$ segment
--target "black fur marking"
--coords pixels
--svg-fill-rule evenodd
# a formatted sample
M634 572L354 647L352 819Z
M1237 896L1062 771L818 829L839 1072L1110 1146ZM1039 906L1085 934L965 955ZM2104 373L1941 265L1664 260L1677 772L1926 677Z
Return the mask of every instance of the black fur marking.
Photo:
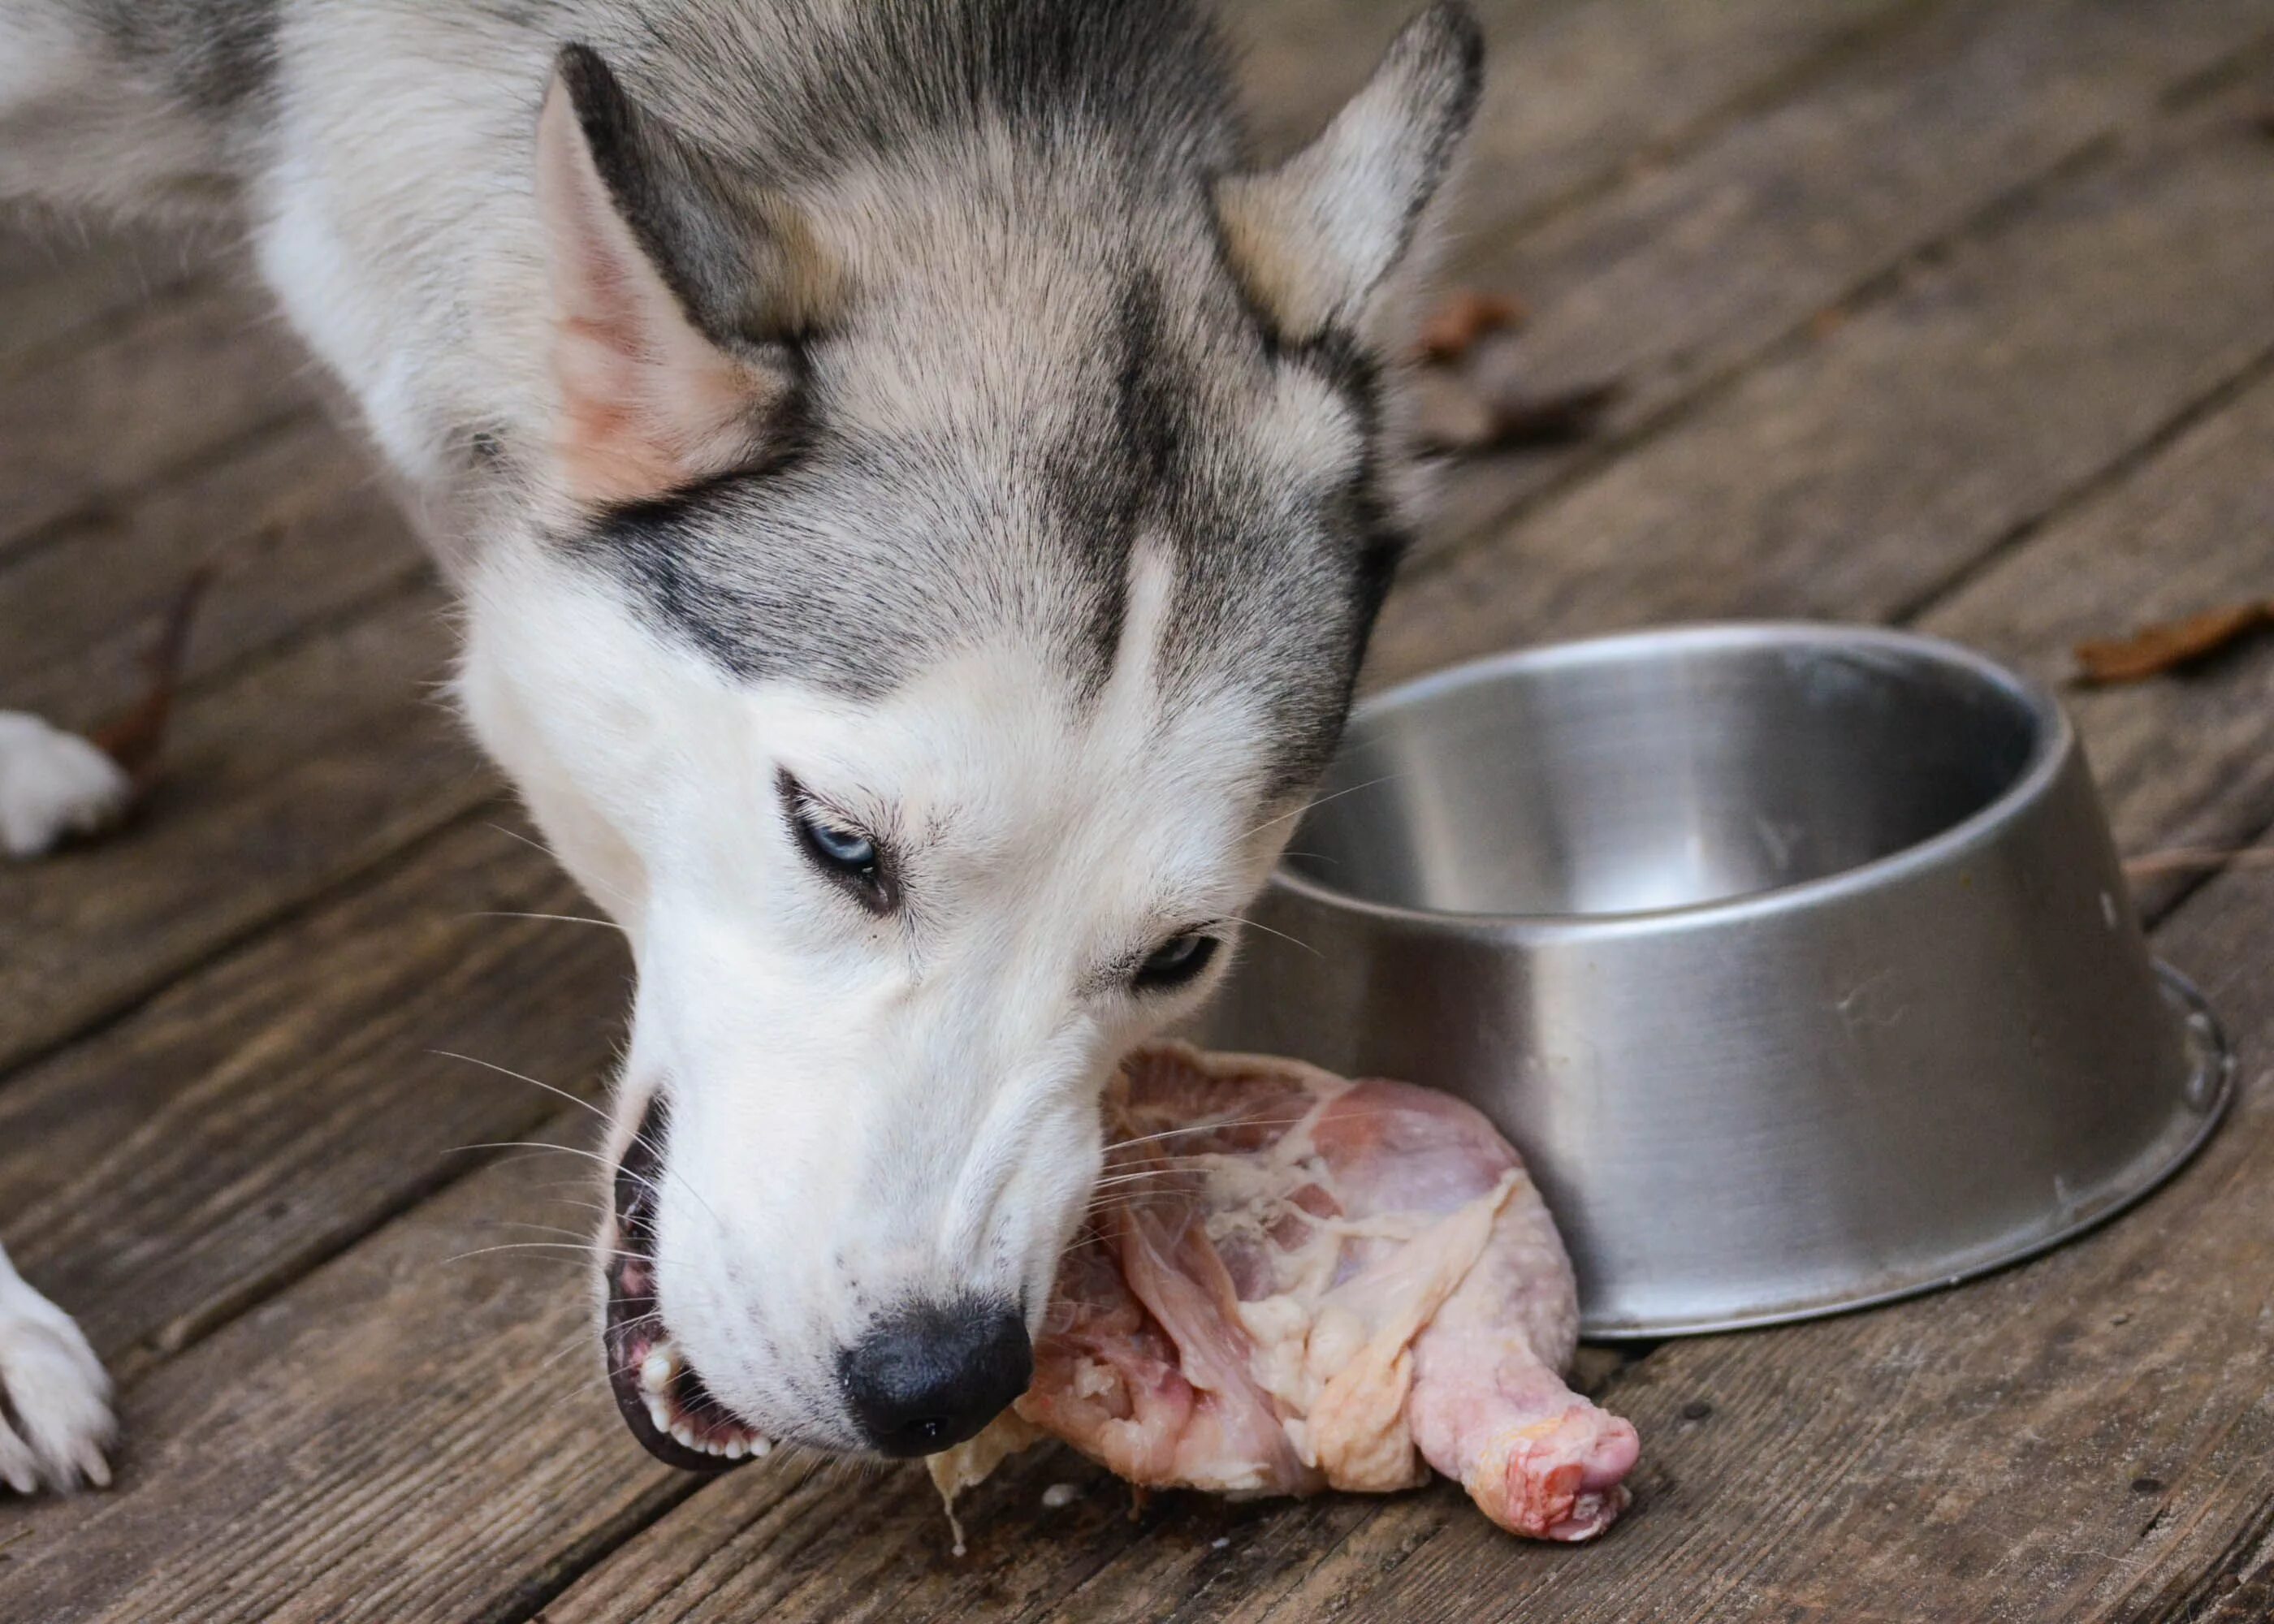
M100 28L129 64L155 72L189 107L207 115L230 115L267 92L275 74L279 0L104 0L95 13Z
M634 104L601 55L586 45L571 43L561 49L555 66L596 167L615 208L692 323L713 342L732 345L749 335L740 330L731 300L718 297L714 277L702 275L703 237L717 234L734 213L714 196L704 163Z
M1365 439L1370 447L1381 431L1382 365L1352 333L1341 328L1329 328L1312 338L1283 348L1279 353L1287 364L1305 367L1314 372L1341 396L1359 419Z
M940 133L1008 124L1042 169L1064 158L1114 177L1076 236L1108 233L1111 284L1090 259L1068 259L1069 297L1101 302L1094 344L1038 350L1011 396L1040 402L1040 418L990 415L990 388L1020 356L973 357L970 380L926 380L926 396L959 404L936 419L858 432L859 411L832 408L837 364L878 340L860 293L799 359L798 409L786 458L604 515L563 546L611 574L660 627L742 681L786 679L873 701L973 638L1011 634L1058 660L1075 703L1096 697L1126 634L1131 560L1141 540L1165 547L1173 576L1158 673L1170 706L1223 688L1254 696L1272 718L1262 770L1278 792L1314 778L1335 747L1363 650L1402 547L1382 493L1377 361L1347 332L1289 343L1251 305L1205 235L1216 228L1207 190L1240 151L1214 38L1175 0L914 0L809 15L791 0L788 15L812 25L784 70L752 40L723 50L659 19L659 48L695 56L733 95L698 102L711 140L749 139L727 157L658 142L661 109L689 85L629 56L623 65L640 98L602 89L585 127L627 216L647 222L642 240L697 298L682 215L729 206L722 180L859 162L891 174L900 150L941 154ZM1323 378L1357 425L1361 449L1344 470L1291 469L1249 423L1290 366ZM975 173L971 205L1010 213L1047 257L1063 224Z
M885 151L942 130L975 128L992 114L1025 136L1053 139L1068 122L1143 148L1148 167L1183 168L1199 155L1224 148L1232 99L1225 52L1206 17L1190 6L1156 0L950 0L946 4L862 6L847 43L848 78L836 86L803 87L819 103L840 109L855 95L871 110L864 121Z
M1133 471L1142 490L1165 487L1173 478L1182 447L1185 407L1163 348L1162 297L1156 276L1142 272L1132 280L1118 303L1117 325L1120 360L1116 377L1116 425L1121 451L1136 464Z

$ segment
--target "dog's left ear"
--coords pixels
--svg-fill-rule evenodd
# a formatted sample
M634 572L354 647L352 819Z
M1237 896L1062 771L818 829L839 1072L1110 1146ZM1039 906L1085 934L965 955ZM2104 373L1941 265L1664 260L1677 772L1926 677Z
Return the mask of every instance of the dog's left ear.
M1269 171L1231 176L1218 184L1216 203L1227 256L1257 305L1281 337L1300 342L1333 327L1382 343L1385 321L1399 318L1398 284L1420 256L1414 252L1477 107L1482 83L1483 37L1462 0L1441 0L1403 28L1368 81L1312 143Z
M777 203L695 151L633 103L601 56L584 46L563 49L538 121L536 180L548 264L551 366L556 388L552 467L559 489L577 507L599 508L647 500L764 460L777 449L794 418L797 369L789 335L811 320L812 269Z

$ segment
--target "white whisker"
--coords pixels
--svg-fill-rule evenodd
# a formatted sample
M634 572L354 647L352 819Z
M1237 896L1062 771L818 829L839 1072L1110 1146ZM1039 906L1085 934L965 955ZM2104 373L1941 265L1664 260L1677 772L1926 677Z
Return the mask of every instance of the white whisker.
M514 919L585 924L622 932L623 928L614 921L596 917L537 912L505 910L482 910L460 916L468 919Z
M1285 941L1323 959L1327 956L1313 945L1276 929L1261 923L1251 918L1240 916L1237 921Z
M1300 818L1319 807L1348 794L1386 783L1405 775L1402 772L1391 772L1316 798L1304 806L1266 821L1249 830L1242 838L1250 837L1283 822Z
M472 1064L508 1078L523 1082L575 1104L596 1116L605 1124L613 1124L607 1112L588 1101L558 1087L503 1066L458 1052L430 1049L430 1055Z

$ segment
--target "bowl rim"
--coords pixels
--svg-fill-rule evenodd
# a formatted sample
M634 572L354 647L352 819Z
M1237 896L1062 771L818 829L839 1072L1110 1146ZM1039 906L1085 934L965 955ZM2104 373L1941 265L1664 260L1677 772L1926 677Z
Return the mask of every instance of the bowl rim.
M1670 928L1698 928L1841 901L1933 871L1989 846L2039 801L2080 752L2074 724L2048 688L1980 653L1946 639L1899 628L1803 619L1706 622L1628 630L1502 651L1442 667L1367 696L1352 709L1344 734L1382 712L1510 673L1617 661L1642 651L1808 648L1894 653L1954 669L2022 706L2036 723L2030 755L2009 785L1984 806L1926 838L1849 868L1756 891L1660 908L1606 913L1452 911L1380 901L1345 891L1291 868L1284 855L1270 872L1269 886L1314 905L1396 924L1458 934L1546 937L1617 936Z

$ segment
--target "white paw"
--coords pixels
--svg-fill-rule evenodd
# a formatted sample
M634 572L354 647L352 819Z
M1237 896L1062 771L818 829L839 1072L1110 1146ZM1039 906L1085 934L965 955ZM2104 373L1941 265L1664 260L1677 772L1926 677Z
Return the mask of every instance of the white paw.
M82 1334L68 1316L17 1276L0 1251L0 1484L27 1494L45 1486L58 1490L109 1484L111 1475L103 1452L115 1435L109 1378Z
M34 716L19 712L0 712L0 851L19 859L41 855L67 836L95 831L119 816L132 789L129 775L97 747Z

